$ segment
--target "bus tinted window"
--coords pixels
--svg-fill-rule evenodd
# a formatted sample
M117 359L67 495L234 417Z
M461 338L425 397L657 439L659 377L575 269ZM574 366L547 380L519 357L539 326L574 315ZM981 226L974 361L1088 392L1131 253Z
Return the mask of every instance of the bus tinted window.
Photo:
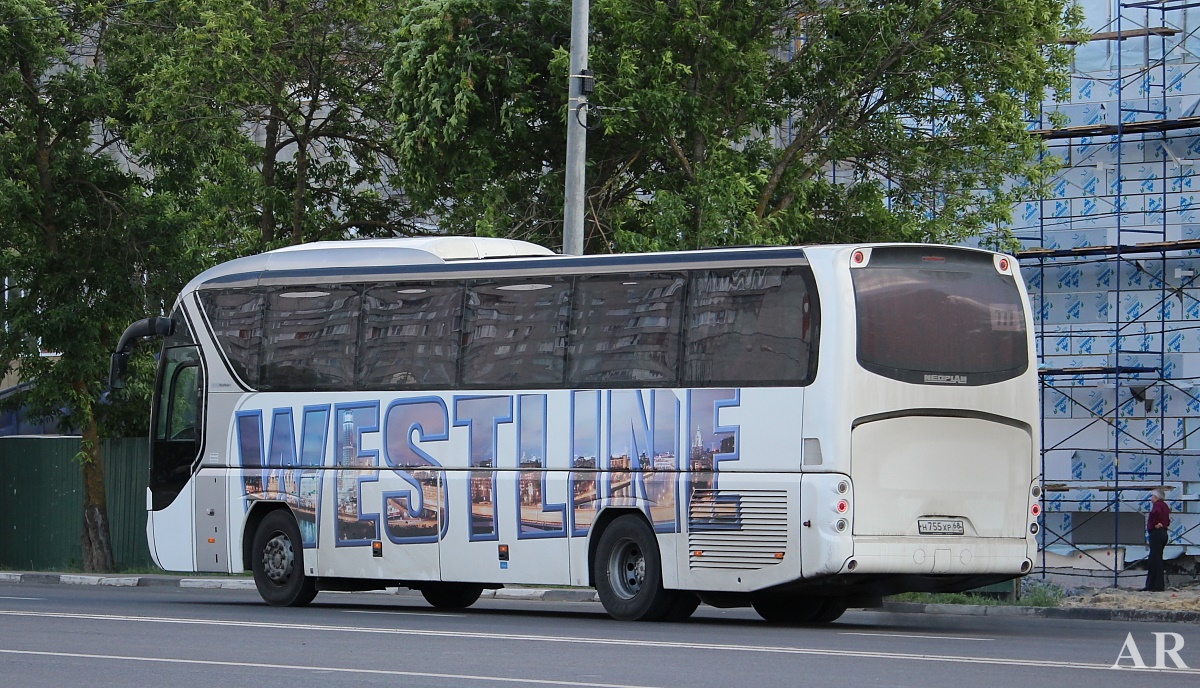
M459 283L437 285L409 283L373 287L365 293L365 309L359 367L361 386L366 389L384 389L452 387L455 382L461 332L463 289Z
M988 384L1020 375L1028 365L1027 339L1021 297L1014 277L997 272L991 254L923 248L875 248L867 267L852 269L857 311L857 358L866 369L891 378L918 383Z
M463 340L461 384L468 387L511 386L545 386L562 384L566 336L570 307L570 281L564 277L547 277L520 281L481 281L468 286Z
M264 341L259 389L265 391L303 390L336 390L353 388L356 358L360 299L357 289L317 285L316 286L274 287L267 290L264 326Z
M199 297L215 336L236 374L252 388L257 386L261 348L263 296L259 291L250 289L225 289L200 292Z
M816 299L812 297L806 275L794 268L748 268L694 272L690 287L685 338L685 385L805 384L809 381Z
M621 275L585 278L576 281L568 358L568 385L587 385L618 382L673 384L678 380L679 346L685 278L681 275Z

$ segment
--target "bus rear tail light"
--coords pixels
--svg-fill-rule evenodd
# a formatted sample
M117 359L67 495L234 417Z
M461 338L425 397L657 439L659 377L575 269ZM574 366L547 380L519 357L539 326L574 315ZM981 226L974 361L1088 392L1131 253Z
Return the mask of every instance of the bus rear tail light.
M840 499L836 504L836 509L838 513L845 513L848 511L849 505L848 501L844 499Z
M1036 517L1040 515L1041 511L1040 504L1034 503L1031 507L1030 512L1033 517Z

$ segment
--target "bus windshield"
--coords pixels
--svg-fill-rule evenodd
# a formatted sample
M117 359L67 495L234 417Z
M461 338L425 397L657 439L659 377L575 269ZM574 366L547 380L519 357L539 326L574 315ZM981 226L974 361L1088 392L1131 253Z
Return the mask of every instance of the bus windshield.
M992 254L919 247L875 248L867 266L852 270L857 316L857 353L860 364L868 370L893 379L923 384L986 385L1019 376L1028 366L1027 334L1021 296L1014 276L996 270Z

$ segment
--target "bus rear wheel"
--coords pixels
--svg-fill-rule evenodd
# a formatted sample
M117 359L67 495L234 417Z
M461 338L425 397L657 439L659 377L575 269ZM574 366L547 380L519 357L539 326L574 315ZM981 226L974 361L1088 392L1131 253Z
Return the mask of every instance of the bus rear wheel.
M640 621L653 621L667 618L674 609L681 617L685 606L675 607L682 592L663 589L661 559L653 531L643 518L632 515L618 517L604 531L599 540L593 565L593 574L599 599L608 614L617 620Z
M255 584L263 600L273 606L305 606L313 600L317 593L315 579L304 574L303 546L299 529L291 513L286 509L276 509L267 514L259 525L255 533L252 546L252 567Z
M799 624L814 623L823 610L825 601L819 598L789 595L764 595L753 597L752 602L752 607L763 619L771 623L784 624Z
M696 593L689 591L678 591L676 598L672 605L663 618L664 621L679 622L685 621L691 617L701 603L700 597Z
M470 606L479 599L483 590L482 586L466 584L443 583L421 587L421 594L431 606L441 609L463 609Z
M831 623L841 617L846 611L848 607L844 601L836 598L829 598L824 601L819 612L812 618L811 623L818 624L826 624Z

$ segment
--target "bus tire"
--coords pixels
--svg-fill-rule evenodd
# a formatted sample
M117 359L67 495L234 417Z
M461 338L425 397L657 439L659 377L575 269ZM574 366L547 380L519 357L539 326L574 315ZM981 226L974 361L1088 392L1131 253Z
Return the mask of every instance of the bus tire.
M265 602L273 606L305 606L315 598L317 592L315 579L304 574L303 545L299 529L290 511L286 509L277 509L268 513L262 520L255 532L251 552L253 577L258 591Z
M444 583L422 587L420 592L424 598L431 606L441 609L464 609L475 603L481 595L483 590L482 586L467 584Z
M679 622L685 621L690 618L698 607L701 601L699 597L696 593L689 591L678 591L674 602L663 618L664 621Z
M800 624L811 623L823 609L824 604L822 600L817 598L789 595L763 595L752 598L752 608L767 622L779 624Z
M814 624L826 624L831 623L841 617L848 608L845 602L839 598L829 598L824 601L820 609L810 621Z
M607 613L615 619L626 621L653 621L665 618L679 595L679 591L668 591L663 588L661 560L654 532L640 516L626 515L616 519L603 531L597 546L593 572L599 599Z

